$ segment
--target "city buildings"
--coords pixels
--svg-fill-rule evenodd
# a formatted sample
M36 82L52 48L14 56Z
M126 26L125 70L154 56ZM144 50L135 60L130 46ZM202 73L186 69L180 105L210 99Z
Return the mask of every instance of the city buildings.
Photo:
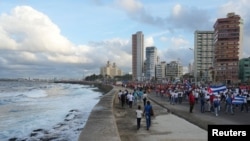
M170 63L166 64L166 76L167 80L174 81L172 80L180 79L182 77L183 73L183 67L180 63L179 61L171 61Z
M250 82L250 57L246 58L244 58L239 61L239 78L241 81L242 82Z
M147 80L150 80L155 79L155 69L157 62L157 48L153 46L149 47L146 47L146 55L145 70L145 76Z
M123 74L122 70L117 67L115 63L114 62L112 66L108 60L106 66L102 67L101 66L100 73L101 75L105 77L115 78L113 77L115 76L122 76Z
M242 68L249 69L245 59L244 61L241 61L245 63L240 64L239 60L242 59L243 33L243 21L240 16L233 13L228 13L226 18L218 18L213 26L214 30L208 31L204 31L196 30L194 34L194 49L190 49L194 51L194 61L193 65L188 66L190 72L194 74L196 84L201 81L206 82L211 82L228 84L232 84L239 83L241 78L242 82L247 80L249 76L247 77L248 71L243 72L239 70ZM146 58L145 63L143 59L144 46L144 36L141 31L136 32L138 33L132 35L132 66L133 80L143 81L145 77L148 81L154 78L157 80L173 80L176 78L181 78L183 74L183 67L179 61L172 61L169 63L164 62L160 63L157 60L157 50L155 46L146 48Z
M208 81L212 81L211 75L209 72L209 67L210 69L213 65L213 58L214 54L213 49L213 36L214 32L212 31L195 31L194 42L194 76L196 80L194 81L204 81L204 82Z
M239 81L238 77L239 71L239 61L242 57L242 53L243 25L243 21L240 16L235 14L236 13L228 13L226 18L219 18L215 23L213 27L214 27L214 60L213 65L215 73L215 81L218 82L223 82L227 84L236 83L240 82Z
M159 64L158 62L155 69L156 73L156 80L158 80L160 82L164 82L165 79L166 81L166 62L165 61L161 61Z
M142 81L144 77L144 46L144 34L140 31L138 31L138 32L132 35L132 79L135 80Z

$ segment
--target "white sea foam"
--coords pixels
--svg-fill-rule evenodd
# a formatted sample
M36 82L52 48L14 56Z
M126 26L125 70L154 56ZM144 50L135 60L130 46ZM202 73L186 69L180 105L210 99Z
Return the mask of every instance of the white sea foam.
M25 87L25 85L20 86L19 91L15 86L15 90L1 90L5 87L0 87L0 140L3 141L13 138L30 140L38 140L42 138L46 138L52 141L66 140L71 141L76 141L79 135L81 130L84 126L91 111L95 105L99 100L101 93L95 91L91 88L86 86L74 84L54 84L49 83L47 84L39 84L27 85L30 87Z

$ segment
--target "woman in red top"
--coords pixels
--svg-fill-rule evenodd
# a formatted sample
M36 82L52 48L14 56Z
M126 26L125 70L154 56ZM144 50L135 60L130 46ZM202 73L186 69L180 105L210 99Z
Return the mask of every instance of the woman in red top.
M195 98L192 91L190 91L189 96L189 100L190 108L189 112L192 113L194 106L195 102Z

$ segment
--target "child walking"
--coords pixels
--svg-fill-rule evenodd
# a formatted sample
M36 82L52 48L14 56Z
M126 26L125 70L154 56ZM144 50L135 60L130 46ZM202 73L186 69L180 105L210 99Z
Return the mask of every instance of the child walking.
M141 107L142 106L138 105L138 109L136 110L137 122L137 130L139 130L140 129L141 121L142 116L143 112L141 109Z

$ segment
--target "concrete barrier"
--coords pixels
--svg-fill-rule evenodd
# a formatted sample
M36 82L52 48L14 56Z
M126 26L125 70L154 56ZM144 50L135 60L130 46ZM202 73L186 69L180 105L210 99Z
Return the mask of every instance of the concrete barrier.
M113 108L115 95L118 92L114 87L111 91L104 95L93 109L89 117L87 122L84 127L79 137L78 141L121 141L116 122L113 112Z

